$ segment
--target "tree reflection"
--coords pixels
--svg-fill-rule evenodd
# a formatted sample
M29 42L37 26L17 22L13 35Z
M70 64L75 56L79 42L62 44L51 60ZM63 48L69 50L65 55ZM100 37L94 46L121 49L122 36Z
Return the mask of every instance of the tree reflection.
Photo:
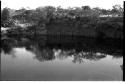
M85 60L84 59L92 60L96 61L106 57L106 55L101 53L100 54L99 56L97 53L91 52L84 52L82 51L76 54L73 54L74 58L73 62L75 63L79 62L77 63L81 63Z
M123 65L120 65L121 70L123 70Z
M80 53L78 54L74 54L74 59L71 61L74 63L82 63L83 61L82 54Z
M1 50L4 51L5 54L9 54L13 47L13 43L12 45L13 41L12 43L11 39L5 39L1 40L2 45L1 43Z
M45 61L47 61L55 59L55 57L52 50L50 49L44 49L35 51L33 52L36 54L35 59L36 59L42 62Z
M107 48L105 45L105 49L101 48L100 49L100 44L98 48L98 46L97 43L95 46L93 42L91 45L92 38L89 43L89 39L86 40L88 41L83 41L83 39L79 40L77 40L73 39L74 41L70 41L73 40L70 38L69 42L67 39L66 41L60 40L58 42L58 39L54 40L50 38L48 40L47 37L48 39L47 35L46 37L44 36L43 38L39 36L40 37L34 38L36 37L31 38L30 36L30 39L26 37L11 38L3 39L1 40L2 44L1 50L3 50L6 54L7 52L10 56L12 54L9 54L11 50L13 49L11 48L18 47L25 47L25 49L34 53L35 55L35 57L34 58L40 61L40 62L53 60L56 59L63 60L69 57L71 57L73 58L72 62L75 63L83 63L84 61L84 59L90 60L97 61L106 57L108 53L115 52L113 53L117 53L115 49L111 49L115 51L112 51L111 52L106 50L105 51L106 47L108 50L108 46ZM109 54L111 55L115 58L119 58L122 57L122 53L121 56L119 53L118 55L114 54Z
M99 60L106 57L106 54L98 53L90 52L86 52L82 51L78 52L74 50L70 50L66 51L68 50L64 50L58 49L60 50L54 50L54 51L56 58L61 59L62 60L67 58L68 57L73 57L73 58L72 62L75 63L81 63L85 60L84 59L92 60L97 61L95 60Z
M88 52L84 53L86 52L82 53L83 57L83 58L96 61L97 60L99 60L106 57L106 54L101 53L100 52L98 56L98 53L93 52L89 51L91 52Z
M54 49L53 50L53 51L55 55L55 57L61 60L67 59L66 58L70 55L67 53L68 52L62 49L56 49L58 50Z
M123 57L122 54L115 54L117 55L113 55L113 59L114 58L118 59Z

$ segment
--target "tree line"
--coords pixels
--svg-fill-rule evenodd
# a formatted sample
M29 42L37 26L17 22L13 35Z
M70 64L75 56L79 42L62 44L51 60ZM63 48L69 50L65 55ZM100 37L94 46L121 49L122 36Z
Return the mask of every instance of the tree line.
M99 18L99 16L104 15L112 15L123 16L123 11L124 9L119 5L115 5L111 8L113 9L102 9L98 7L92 8L90 6L74 7L70 7L66 9L64 9L60 6L56 7L51 6L39 7L35 9L30 9L22 8L18 10L11 9L6 7L1 10L1 22L2 20L1 26L4 27L9 27L14 26L15 21L17 20L23 23L23 22L27 22L34 23L39 25L40 24L41 26L41 23L47 23L51 21L53 19L59 19L68 18L70 21L70 19L74 19L78 20L82 17Z

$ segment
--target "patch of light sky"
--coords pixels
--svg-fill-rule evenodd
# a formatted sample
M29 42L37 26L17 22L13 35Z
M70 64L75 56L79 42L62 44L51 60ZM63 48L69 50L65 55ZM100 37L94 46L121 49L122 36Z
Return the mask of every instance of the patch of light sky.
M123 1L125 0L0 0L2 1L1 5L2 4L1 8L7 7L10 8L15 9L19 9L23 7L26 8L34 9L35 8L43 6L56 6L54 7L61 6L62 8L73 7L79 7L87 5L91 7L91 8L96 7L98 7L106 9L112 9L112 6L118 4L122 6L123 6Z

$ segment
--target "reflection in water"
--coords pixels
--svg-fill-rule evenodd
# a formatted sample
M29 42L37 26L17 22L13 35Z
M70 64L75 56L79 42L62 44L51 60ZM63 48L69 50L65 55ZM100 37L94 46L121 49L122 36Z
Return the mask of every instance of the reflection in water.
M66 57L71 56L75 59L73 61L74 63L79 62L79 63L83 62L83 57L84 59L95 60L99 60L103 58L108 54L113 56L113 58L118 58L122 57L122 49L116 48L109 45L110 46L101 45L105 47L101 48L103 47L100 47L100 43L99 45L90 44L88 43L95 42L94 40L90 40L89 42L88 38L86 43L85 41L87 40L85 39L84 43L83 40L79 39L82 41L76 40L80 38L73 39L75 38L70 38L74 40L75 41L70 40L70 41L66 39L64 39L60 41L57 40L57 38L53 37L56 39L54 39L50 37L49 38L44 36L43 36L42 40L41 38L35 38L29 39L25 37L26 38L22 37L12 38L7 37L0 42L2 42L2 46L1 48L4 52L6 54L11 55L10 52L12 52L12 48L17 47L25 47L27 50L32 52L35 53L36 56L34 57L40 61L46 61L55 59L55 55L57 56L56 58L58 58L62 60L63 59L68 58ZM58 39L60 40L60 38ZM48 39L45 39L46 38Z
M113 79L113 76L110 76L110 78L104 75L105 76L101 76L97 74L97 78L95 74L97 67L94 71L94 67L99 66L103 66L97 68L102 68L102 70L100 69L97 70L105 71L108 75L108 70L103 69L102 67L116 70L117 68L117 66L112 68L112 65L115 59L120 61L120 64L122 64L123 55L122 52L122 46L117 44L113 45L111 40L103 42L103 44L96 44L96 40L92 39L83 38L79 37L68 37L68 38L64 36L60 38L61 37L49 36L38 36L37 38L31 37L21 37L17 36L19 37L8 37L4 38L4 36L1 40L2 44L1 50L1 54L10 55L11 55L16 58L15 61L16 62L21 66L25 68L25 72L27 73L27 64L26 66L20 63L20 62L25 61L30 65L30 64L32 65L28 67L32 67L31 70L38 70L34 73L38 72L38 75L34 76L33 77L31 73L32 78L21 77L20 77L16 79L5 74L8 74L10 69L13 68L12 66L16 67L15 66L15 65L10 66L10 63L8 67L8 72L5 72L4 65L3 68L3 80L28 80L94 80L120 80L117 78ZM63 78L62 77L60 78L61 75L55 74L54 72L53 78L47 74L52 72L53 71L48 70L48 73L43 75L48 75L41 78L39 77L42 72L47 70L48 69L50 69L48 67L52 68L52 70L57 69L55 72L59 70L63 71L58 74L66 72L67 75L66 69L67 71L69 67L71 70L69 71L71 75ZM77 67L79 68L77 69L83 71L81 70L87 71L84 73L80 72L76 73L82 75L80 76L78 75L71 76L74 71L71 71ZM14 62L14 59L10 60L9 56L5 56L3 55L2 57L9 59L7 60L4 59L2 65L6 61ZM89 76L93 76L94 75L96 77L91 77L91 79L88 78L90 78L86 73L90 73L86 70L90 70L94 73ZM38 62L43 62L48 61L48 63L47 62L40 65L35 63L36 60L40 61ZM57 66L63 66L63 64L62 62L66 62L64 64L66 67L64 66L65 70L64 70ZM88 63L95 62L95 64L90 64L92 65L85 64L86 62ZM15 77L19 76L18 71L14 70L13 69L13 72L16 71L17 76ZM75 62L76 64L78 63L82 65L77 66L74 65ZM54 64L47 64L51 61ZM84 63L84 69L81 67ZM72 62L72 64L68 64L68 62ZM42 68L39 66L42 66L43 69L39 69ZM94 72L93 72L91 68L93 68ZM102 73L98 71L97 71L97 73ZM122 65L119 67L123 68ZM35 68L31 66L35 66L36 68ZM57 67L61 69L59 69L55 68ZM116 43L120 43L118 42L116 41ZM72 79L69 77L73 77ZM32 58L33 60L29 59ZM37 65L39 68L36 67ZM85 78L81 77L82 76L85 76L83 77ZM114 60L112 60L113 57ZM34 64L31 63L34 62ZM29 63L27 62L30 61Z
M123 65L120 65L120 66L123 71Z

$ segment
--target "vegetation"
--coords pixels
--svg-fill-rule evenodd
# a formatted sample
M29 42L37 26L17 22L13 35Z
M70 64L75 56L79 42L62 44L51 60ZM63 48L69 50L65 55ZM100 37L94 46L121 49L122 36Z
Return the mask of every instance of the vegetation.
M14 21L13 20L10 16L10 13L9 8L5 8L2 10L1 17L1 26L4 27L9 27L13 25L14 25Z
M35 9L28 10L24 8L17 10L13 10L8 8L4 8L1 12L2 12L2 22L1 26L4 27L11 27L13 28L9 30L8 33L17 34L15 33L22 34L42 34L65 35L75 35L91 37L112 38L118 38L122 39L123 37L122 31L123 29L123 8L119 5L114 5L112 9L108 10L99 8L98 7L94 8L90 8L89 6L76 7L64 9L59 6L59 7L48 6L44 7L39 7ZM106 16L108 17L105 17Z

